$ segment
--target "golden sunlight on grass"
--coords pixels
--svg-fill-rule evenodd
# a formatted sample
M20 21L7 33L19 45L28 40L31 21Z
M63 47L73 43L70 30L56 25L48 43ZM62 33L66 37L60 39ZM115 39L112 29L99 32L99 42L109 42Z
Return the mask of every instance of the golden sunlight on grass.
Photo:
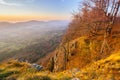
M86 67L75 73L74 72L73 74L71 70L67 70L62 72L52 73L48 71L44 71L44 70L39 72L34 69L30 67L30 64L23 62L19 62L15 60L12 60L8 62L4 63L1 65L0 66L0 79L4 79L8 80L10 79L17 80L15 79L20 80L70 80L74 77L76 77L82 79L82 80L86 79L86 80L90 79L90 80L94 78L94 80L101 80L106 79L104 80L109 80L113 79L118 80L120 79L119 74L120 76L120 52L118 52L111 55L111 56L101 60L88 65ZM74 73L74 76L73 75Z

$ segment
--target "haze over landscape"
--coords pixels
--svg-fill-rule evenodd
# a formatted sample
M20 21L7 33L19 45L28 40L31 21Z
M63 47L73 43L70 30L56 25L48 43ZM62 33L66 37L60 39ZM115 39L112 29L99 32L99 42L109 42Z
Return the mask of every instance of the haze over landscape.
M54 21L50 21L46 22L42 21L37 21L33 20L35 21L21 22L15 23L1 22L0 25L1 26L3 27L0 27L0 53L1 57L0 55L0 60L4 60L4 59L8 58L8 59L13 57L19 54L20 59L21 57L25 57L25 55L21 55L20 53L24 54L23 53L21 49L23 49L27 47L29 47L33 45L42 43L43 41L47 43L47 41L48 41L53 38L58 36L58 37L58 41L60 37L59 36L61 36L67 27L67 26L69 22L70 21L57 21L59 20ZM33 52L30 50L29 49L26 53L26 55L30 55L29 53ZM39 54L42 54L42 52L39 52ZM39 50L40 50L39 46L38 49Z
M70 2L67 0L18 0L0 0L0 40L0 45L1 43L0 50L0 55L1 53L0 60L2 60L2 61L7 59L12 58L15 56L19 57L19 58L23 57L28 58L28 54L29 55L33 53L36 53L34 49L34 51L30 49L30 50L22 52L24 48L32 46L38 43L39 45L42 45L39 43L43 43L43 41L47 40L49 45L50 44L49 41L50 40L54 37L56 37L60 40L61 37L64 33L71 19L71 12L77 8L78 0L71 2ZM40 52L40 46L39 47L39 54L45 54L42 52ZM21 54L26 53L27 57L26 57ZM58 43L54 44L57 45ZM58 42L60 42L59 41L55 41ZM56 48L55 46L54 49ZM47 44L46 46L48 46ZM33 59L32 61L34 61Z
M120 80L120 0L0 0L0 80Z

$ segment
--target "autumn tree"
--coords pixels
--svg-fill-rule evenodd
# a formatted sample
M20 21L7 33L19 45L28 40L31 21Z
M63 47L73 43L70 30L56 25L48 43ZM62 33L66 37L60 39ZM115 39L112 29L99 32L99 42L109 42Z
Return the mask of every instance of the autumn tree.
M65 37L67 36L71 36L68 38L72 38L70 39L72 40L78 37L86 35L89 36L94 36L103 35L106 29L108 24L109 24L111 21L113 25L114 22L119 9L120 0L83 0L80 4L81 6L79 8L79 12L75 13L74 13L72 22L69 25L69 27L66 33Z

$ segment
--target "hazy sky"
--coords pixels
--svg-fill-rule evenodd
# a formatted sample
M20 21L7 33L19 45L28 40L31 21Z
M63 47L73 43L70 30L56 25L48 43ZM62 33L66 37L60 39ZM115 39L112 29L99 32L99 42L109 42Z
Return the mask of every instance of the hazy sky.
M55 19L60 20L66 20L70 19L72 11L75 10L77 10L79 3L82 0L0 0L0 21L16 21L31 20L57 20Z

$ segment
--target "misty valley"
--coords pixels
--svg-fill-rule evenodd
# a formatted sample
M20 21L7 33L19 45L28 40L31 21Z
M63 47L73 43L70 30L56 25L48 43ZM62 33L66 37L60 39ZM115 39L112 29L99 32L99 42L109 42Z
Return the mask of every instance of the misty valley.
M60 43L62 36L64 33L67 27L68 23L68 21L37 21L31 20L33 21L19 22L14 23L4 22L0 22L0 62L3 61L13 58L14 59L20 59L24 61L26 60L30 62L37 62L40 58L44 56L48 53L52 52L57 46Z

